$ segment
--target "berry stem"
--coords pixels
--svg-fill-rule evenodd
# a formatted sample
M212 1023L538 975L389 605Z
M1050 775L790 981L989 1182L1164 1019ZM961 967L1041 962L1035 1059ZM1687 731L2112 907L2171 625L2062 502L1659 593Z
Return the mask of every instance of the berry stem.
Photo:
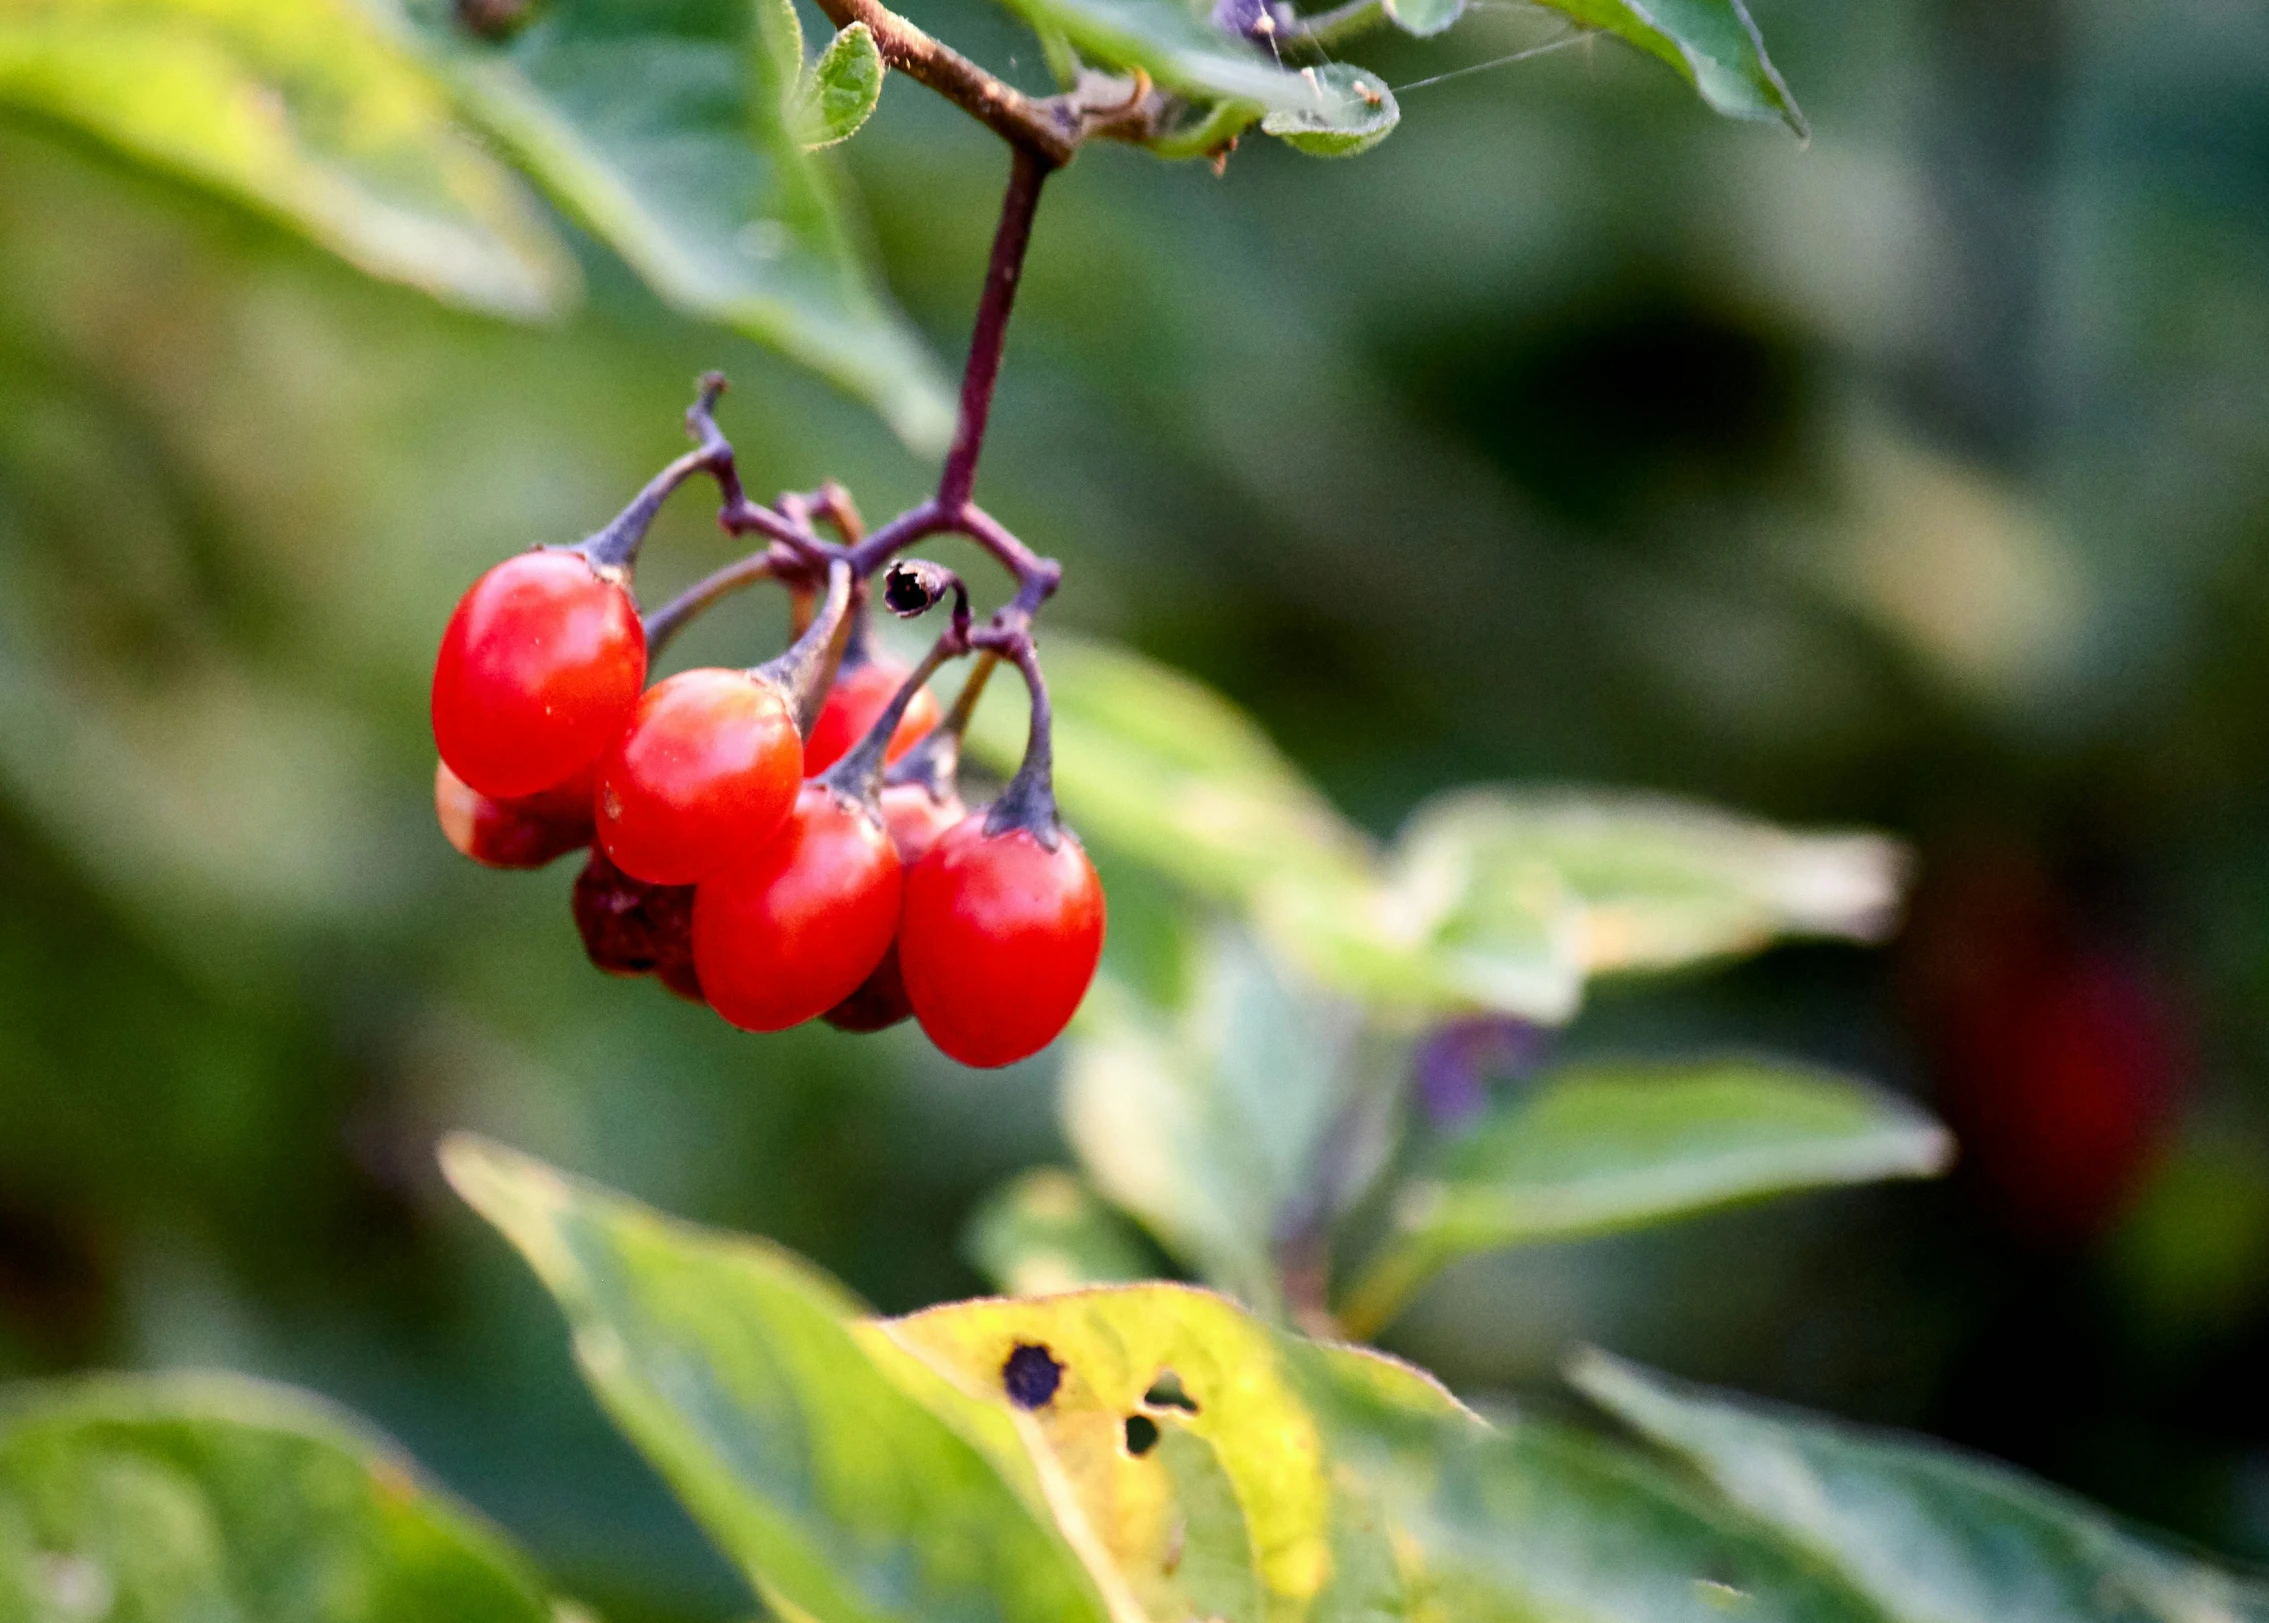
M880 791L888 746L913 699L946 660L967 653L967 642L957 629L950 628L937 639L856 745L824 775L822 781L836 792L870 805L874 803Z
M707 472L737 495L738 487L731 447L716 430L713 417L714 403L726 386L724 376L712 371L703 376L695 405L687 412L687 427L699 443L696 449L679 457L653 478L618 516L575 546L597 570L628 573L656 516L670 495L695 474Z
M942 471L937 498L939 508L957 523L971 496L1005 344L1007 326L1026 253L1042 185L1052 166L1023 144L1013 149L1011 174L1004 196L962 382L957 430Z
M1029 831L1048 851L1056 850L1061 838L1061 826L1054 795L1052 771L1052 709L1045 680L1030 635L1021 629L986 628L972 635L976 646L993 649L1016 663L1030 693L1030 721L1026 750L1017 772L988 811L984 832L991 837L1019 829Z
M958 772L961 744L983 690L1000 661L998 652L981 650L950 711L908 753L889 766L884 777L886 784L920 784L934 801L943 805L954 791Z
M807 737L834 676L842 651L842 636L852 595L852 571L840 557L829 566L827 596L810 625L785 652L758 668L755 674L779 687L787 695L800 732Z
M685 625L719 599L747 585L778 574L781 560L773 548L766 548L714 571L644 618L644 626L649 658L656 657Z

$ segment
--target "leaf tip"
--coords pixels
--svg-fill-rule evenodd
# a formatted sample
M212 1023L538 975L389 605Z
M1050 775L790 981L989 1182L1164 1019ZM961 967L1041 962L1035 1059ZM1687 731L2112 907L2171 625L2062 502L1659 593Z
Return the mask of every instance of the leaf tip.
M573 1200L565 1175L542 1161L470 1132L454 1131L443 1137L436 1154L447 1183L472 1209L503 1234L547 1281L556 1281L568 1271L569 1256L558 1235L557 1217Z

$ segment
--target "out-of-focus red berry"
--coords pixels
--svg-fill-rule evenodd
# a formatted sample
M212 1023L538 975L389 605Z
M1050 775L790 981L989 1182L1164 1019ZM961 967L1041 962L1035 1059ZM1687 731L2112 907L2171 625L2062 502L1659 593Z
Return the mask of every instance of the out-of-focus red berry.
M1912 1011L1936 1075L1938 1101L1961 1146L1961 1165L2013 1228L2038 1240L2072 1242L2095 1235L2117 1216L2163 1139L2186 1067L2178 1020L2168 990L2137 953L2122 950L2085 923L2078 907L2023 850L1996 849L1945 858L1927 872L1904 943L1904 975Z
M463 782L444 762L437 762L434 788L437 817L445 836L460 853L488 867L503 869L530 869L544 866L567 852L589 846L593 837L593 795L596 778L596 763L579 771L564 783L522 798L500 799L482 794Z
M910 869L965 812L957 795L940 801L923 786L907 784L884 788L879 800L887 832L904 868ZM913 1011L904 986L895 939L876 968L850 996L824 1014L826 1021L840 1030L867 1034L893 1026L910 1017Z
M702 668L673 675L646 692L599 768L597 836L615 864L635 877L659 884L695 883L767 840L788 817L803 779L803 750L789 703L777 686L759 675L737 670Z
M627 587L572 551L536 551L505 560L481 576L458 603L441 640L432 690L431 715L439 754L459 779L482 794L506 799L529 795L558 784L595 760L625 725L645 678L646 646L639 614Z
M1027 828L987 835L984 812L978 810L951 828L909 872L897 946L906 991L926 1035L948 1056L974 1067L1002 1066L1036 1053L1060 1033L1076 1011L1096 971L1105 929L1105 900L1099 878L1076 838L1063 830L1053 851Z
M805 742L804 771L815 777L848 753L875 723L911 672L910 668L890 659L874 658L840 671ZM886 762L895 762L938 723L941 713L937 699L925 688L912 697L885 750Z
M784 828L736 862L697 886L693 923L694 961L705 996L720 1015L736 1026L755 1031L782 1030L818 1016L842 1002L874 971L890 944L900 911L901 865L882 822L872 810L819 783L806 783Z

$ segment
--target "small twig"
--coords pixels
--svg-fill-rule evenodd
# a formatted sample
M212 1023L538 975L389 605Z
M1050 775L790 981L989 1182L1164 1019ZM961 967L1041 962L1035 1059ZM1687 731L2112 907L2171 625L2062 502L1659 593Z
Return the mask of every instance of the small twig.
M684 625L718 599L749 584L778 575L780 559L775 549L769 548L725 566L708 575L644 618L644 628L650 660L662 651Z
M726 386L723 375L712 371L703 376L696 402L687 413L687 429L699 442L697 449L676 459L650 481L614 519L576 546L596 569L627 574L653 522L667 498L691 477L707 471L722 485L737 490L732 450L715 428L712 412L717 398Z
M846 546L855 546L865 536L865 527L859 511L848 490L835 480L829 479L822 482L814 504L814 512L832 525Z

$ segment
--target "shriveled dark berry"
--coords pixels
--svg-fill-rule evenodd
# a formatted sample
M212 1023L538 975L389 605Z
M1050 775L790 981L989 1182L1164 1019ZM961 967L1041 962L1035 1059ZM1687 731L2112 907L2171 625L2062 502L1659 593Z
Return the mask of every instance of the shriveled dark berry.
M588 955L595 966L611 974L634 975L659 972L680 995L695 996L699 989L691 968L691 926L694 886L657 886L634 878L615 866L598 846L593 848L573 887L572 910Z

